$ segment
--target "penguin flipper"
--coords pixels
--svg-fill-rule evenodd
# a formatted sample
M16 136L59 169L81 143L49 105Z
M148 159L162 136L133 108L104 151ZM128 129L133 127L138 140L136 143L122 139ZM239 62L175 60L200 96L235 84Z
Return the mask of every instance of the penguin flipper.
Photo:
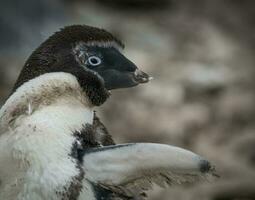
M84 152L83 159L83 166L87 179L93 183L103 185L107 187L120 189L125 188L126 192L136 188L145 191L151 188L154 182L160 186L192 182L195 180L205 177L210 174L213 174L214 169L208 161L190 151L180 148L168 145L147 143L132 143L130 144L125 144L109 146L105 147L93 148L88 151Z

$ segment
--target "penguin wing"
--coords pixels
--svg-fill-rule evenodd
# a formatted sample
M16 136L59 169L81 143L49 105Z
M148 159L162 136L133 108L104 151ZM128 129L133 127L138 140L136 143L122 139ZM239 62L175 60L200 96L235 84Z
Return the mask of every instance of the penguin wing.
M138 191L140 190L145 191L151 188L154 182L160 186L185 183L193 181L207 176L214 173L214 169L208 161L190 151L180 148L168 145L148 143L133 143L129 144L125 144L102 147L90 149L89 151L84 151L83 160L83 166L87 179L95 184L118 190L124 189L126 193L134 189Z

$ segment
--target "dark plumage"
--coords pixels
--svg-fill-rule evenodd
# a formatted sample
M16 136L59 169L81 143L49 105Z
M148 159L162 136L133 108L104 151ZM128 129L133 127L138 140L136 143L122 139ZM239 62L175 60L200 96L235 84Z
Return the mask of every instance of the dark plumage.
M124 48L124 44L118 39L110 33L109 32L102 29L85 25L71 25L73 26L68 26L62 29L51 36L49 37L47 41L42 44L42 45L46 45L45 44L57 47L58 46L60 47L69 46L74 43L79 41L88 42L94 42L92 41L101 42L115 42L122 48Z
M115 42L120 46L124 48L124 45L110 33L104 30L84 25L75 25L71 26L68 26L62 29L51 36L36 49L30 56L26 62L15 84L14 89L15 90L25 82L32 79L45 73L57 71L64 71L69 69L64 69L65 65L69 64L70 66L77 65L75 58L71 55L71 50L77 43L82 41L84 43L96 41L107 42ZM74 70L73 68L68 70ZM62 59L65 58L65 60Z

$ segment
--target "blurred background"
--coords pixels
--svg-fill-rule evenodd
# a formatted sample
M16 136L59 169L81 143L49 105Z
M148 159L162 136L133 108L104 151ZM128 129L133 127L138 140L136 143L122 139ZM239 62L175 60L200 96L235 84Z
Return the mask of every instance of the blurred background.
M195 0L191 1L179 0L61 0L10 0L6 1L0 0L0 104L4 103L25 61L34 49L51 34L66 25L77 24L85 24L104 28L112 32L126 44L124 52L128 57L142 69L152 75L154 79L151 83L130 89L114 91L112 97L97 111L117 143L128 142L156 142L177 145L191 150L209 159L216 165L221 178L210 183L198 183L191 185L177 186L166 189L155 188L150 194L150 200L245 200L255 199L255 65L255 1L250 0Z

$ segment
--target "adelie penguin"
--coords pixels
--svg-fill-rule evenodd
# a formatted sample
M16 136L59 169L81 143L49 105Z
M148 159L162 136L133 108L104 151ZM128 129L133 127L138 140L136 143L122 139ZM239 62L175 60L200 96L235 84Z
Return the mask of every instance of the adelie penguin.
M202 176L213 173L213 169L208 161L190 151L164 144L139 143L115 145L111 137L104 126L94 114L94 108L104 103L109 96L109 90L132 87L147 82L152 78L145 73L141 71L120 52L123 47L121 42L105 30L88 26L76 25L67 27L52 35L34 51L25 64L11 94L0 111L0 199L9 200L90 200L141 199L146 197L144 193L153 183L170 185L190 181Z

